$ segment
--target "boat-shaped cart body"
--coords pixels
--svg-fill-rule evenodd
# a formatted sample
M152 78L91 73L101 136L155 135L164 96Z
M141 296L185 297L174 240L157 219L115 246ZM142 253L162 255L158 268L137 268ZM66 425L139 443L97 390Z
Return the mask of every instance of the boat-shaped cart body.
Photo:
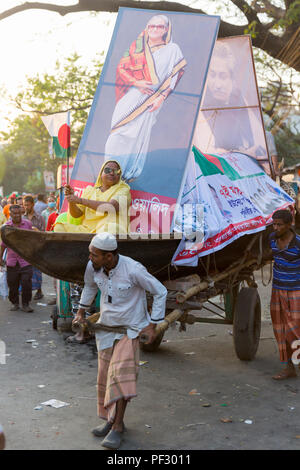
M261 309L260 300L253 272L268 262L264 257L264 250L267 246L270 228L256 234L245 235L216 253L200 258L197 267L176 267L171 265L171 260L180 240L171 235L133 235L118 239L119 254L131 257L144 265L148 271L164 284L168 291L165 316L165 321L157 325L157 336L155 341L147 345L142 343L143 350L154 351L159 347L166 329L175 321L180 323L180 330L185 330L187 325L202 322L233 325L233 337L236 354L242 360L252 360L255 356L259 343L261 323ZM89 255L88 246L94 234L83 234L40 232L23 230L10 226L2 226L1 233L4 243L45 274L60 280L83 285L84 274ZM223 296L225 302L217 305L213 299L217 296ZM205 311L210 311L214 307L214 317L205 316ZM95 331L98 324L89 322L90 328ZM149 296L149 308L151 308L151 297Z

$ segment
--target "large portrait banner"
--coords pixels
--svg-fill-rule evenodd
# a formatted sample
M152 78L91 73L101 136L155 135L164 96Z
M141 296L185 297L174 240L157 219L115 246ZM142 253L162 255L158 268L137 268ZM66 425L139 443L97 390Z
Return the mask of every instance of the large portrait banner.
M248 35L217 39L211 59L204 96L195 131L194 144L204 153L214 153L220 155L229 152L240 152L248 154L257 160L267 174L272 175L272 164L269 160L268 150L261 109L252 51L251 39Z
M210 59L218 31L219 17L184 13L120 8L112 39L79 148L71 178L71 184L79 195L86 186L95 183L104 161L115 160L120 164L123 179L130 185L132 203L130 208L131 222L130 231L146 233L169 232L171 228L175 204L179 199L183 189L188 156L190 151L196 118L199 110Z

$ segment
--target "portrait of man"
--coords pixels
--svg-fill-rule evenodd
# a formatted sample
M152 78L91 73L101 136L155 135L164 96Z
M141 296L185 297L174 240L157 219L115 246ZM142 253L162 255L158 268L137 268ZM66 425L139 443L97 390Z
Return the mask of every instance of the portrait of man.
M253 135L248 116L248 109L240 110L236 113L229 109L226 113L218 113L218 109L223 109L235 104L240 100L240 90L235 81L234 74L236 65L236 61L230 49L226 43L222 42L217 42L214 49L207 80L207 90L204 99L203 107L210 106L217 109L213 109L210 113L208 122L213 138L213 150L217 153L224 153L235 150L244 151L249 150L254 144Z
M116 87L116 105L112 116L111 131L105 146L105 159L114 159L118 160L123 170L123 178L129 182L135 179L141 174L147 155L152 128L156 121L157 116L165 101L175 88L183 74L186 62L178 45L172 42L172 31L170 19L164 15L155 15L148 22L145 29L125 52L117 67Z
M200 116L195 134L194 144L204 152L220 154L236 151L252 156L261 164L263 164L264 170L270 172L266 144L260 111L259 102L251 54L251 45L248 37L242 38L237 37L224 39L216 41L209 68L206 91L202 102Z

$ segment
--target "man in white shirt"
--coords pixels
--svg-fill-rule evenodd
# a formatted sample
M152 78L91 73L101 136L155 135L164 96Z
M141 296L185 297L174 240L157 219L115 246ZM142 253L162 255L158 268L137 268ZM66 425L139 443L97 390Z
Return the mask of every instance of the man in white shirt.
M144 266L128 257L118 254L116 238L112 234L106 233L99 233L93 238L89 247L90 254L84 277L84 285L77 314L73 321L78 322L84 321L85 310L91 305L99 288L101 292L100 307L101 316L98 322L111 327L124 327L127 333L97 331L96 338L98 353L98 415L107 422L93 430L93 434L99 437L106 436L102 443L105 448L117 449L121 445L124 429L123 420L127 403L132 397L136 396L136 385L139 362L139 338L140 334L147 334L149 344L155 339L155 326L164 320L167 290L156 278L149 274ZM147 310L146 291L150 292L153 296L153 304L150 318Z

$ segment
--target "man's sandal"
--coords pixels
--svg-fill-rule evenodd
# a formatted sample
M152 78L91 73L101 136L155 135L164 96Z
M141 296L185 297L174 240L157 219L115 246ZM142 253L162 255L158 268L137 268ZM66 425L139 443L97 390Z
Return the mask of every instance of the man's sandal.
M284 370L273 376L272 377L273 380L278 380L276 381L285 380L291 378L296 378L297 376L297 375L296 371L292 371Z
M112 427L112 424L114 423L108 422L98 426L92 430L92 433L97 437L104 437L108 434Z
M39 300L43 298L44 296L45 295L41 292L42 293L39 293L38 292L34 295L33 300Z
M91 338L87 338L79 339L75 335L71 336L73 335L66 337L66 341L67 343L76 344L84 344L88 342Z
M118 449L120 446L122 442L123 438L123 433L112 429L101 443L102 446L111 449Z

